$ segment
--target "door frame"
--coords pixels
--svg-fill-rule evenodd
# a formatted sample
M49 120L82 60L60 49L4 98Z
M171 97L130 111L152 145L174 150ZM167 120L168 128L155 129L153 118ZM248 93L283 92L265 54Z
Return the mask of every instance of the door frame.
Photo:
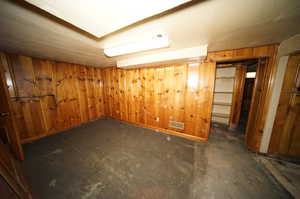
M289 54L285 72L284 71L284 75L282 85L280 92L279 100L276 112L275 111L275 115L272 132L270 140L268 149L268 153L280 156L288 156L288 142L290 138L289 135L285 135L285 130L284 128L286 123L286 119L288 116L290 109L290 104L292 101L294 96L292 90L294 82L295 82L297 77L292 74L299 74L298 70L300 70L300 52L297 52ZM289 90L292 91L290 94Z
M246 77L246 70L247 66L243 64L237 64L235 67L236 69L234 81L234 86L233 90L232 103L230 113L229 125L230 129L236 129L240 120L240 118L242 103L244 90Z
M8 105L8 111L10 116L9 119L11 123L12 129L13 132L10 132L8 136L8 138L10 141L9 145L12 152L15 158L19 160L24 160L24 156L23 149L21 144L20 135L16 124L16 120L12 110L13 110L13 105L12 105L9 93L7 86L5 74L5 70L3 64L2 59L0 59L0 84L1 88L3 86L4 93L2 94L5 96L6 100L7 101L2 103L5 103L7 107Z
M246 143L248 148L252 151L259 152L259 148L261 143L261 139L264 132L264 127L269 107L270 100L272 95L272 91L274 83L276 72L275 62L277 54L278 44L273 44L275 45L270 45L250 48L246 48L230 50L211 52L208 53L207 59L212 61L219 62L241 61L250 59L254 59L267 58L266 69L264 72L264 79L261 92L266 94L260 99L259 105L261 108L261 112L260 117L254 122L257 127L254 132L247 132L252 134L255 139L255 143L250 145ZM250 114L251 110L250 108L248 120L252 117L256 117Z
M268 58L259 58L258 61L256 71L256 75L253 89L252 94L250 108L248 115L247 125L246 128L245 141L249 149L258 149L254 151L258 151L260 144L259 140L261 140L262 134L263 133L264 123L262 126L258 125L260 120L262 120L261 116L262 116L263 107L265 103L264 98L265 97L264 92L264 83L266 80L266 74L268 63Z
M8 169L4 166L4 162L3 164L1 159L0 161L0 176L2 176L4 180L12 190L13 191L21 198L24 199L30 198L30 194L28 194L25 190L27 189L18 183L18 182L15 175L12 175L12 173L8 171ZM17 168L12 168L16 173ZM10 160L10 162L12 161L14 160ZM2 144L1 142L0 144Z

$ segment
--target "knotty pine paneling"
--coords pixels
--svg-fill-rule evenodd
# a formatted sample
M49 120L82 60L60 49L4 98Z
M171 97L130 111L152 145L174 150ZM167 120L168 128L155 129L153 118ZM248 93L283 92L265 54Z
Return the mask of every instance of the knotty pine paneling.
M13 103L16 122L20 132L21 141L25 142L40 138L60 131L65 130L104 116L104 102L102 69L72 64L32 58L31 57L6 54L1 53L1 57L8 63L10 73L5 76L11 78L13 84L9 88Z
M177 134L183 136L187 135L188 137L200 140L207 140L210 126L213 93L215 72L215 63L204 63L202 64L185 64L162 67L150 68L126 69L110 68L104 69L103 74L104 78L105 108L105 115L121 120L151 128L164 129L178 132ZM185 124L184 130L174 129L168 126L170 121L181 122Z

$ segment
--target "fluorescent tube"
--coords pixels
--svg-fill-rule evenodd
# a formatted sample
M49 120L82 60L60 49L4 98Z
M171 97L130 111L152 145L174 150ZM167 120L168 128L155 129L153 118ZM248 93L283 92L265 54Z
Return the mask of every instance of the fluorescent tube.
M165 34L157 34L156 36L147 40L142 40L144 41L132 43L104 49L104 53L109 57L121 55L144 51L148 50L161 48L170 46L169 45L169 39L167 35Z
M195 47L189 48L187 48L171 51L164 52L153 54L135 57L126 59L120 60L117 61L117 67L132 67L144 65L163 64L164 62L189 61L198 60L203 58L203 57L207 56L207 45L204 45Z

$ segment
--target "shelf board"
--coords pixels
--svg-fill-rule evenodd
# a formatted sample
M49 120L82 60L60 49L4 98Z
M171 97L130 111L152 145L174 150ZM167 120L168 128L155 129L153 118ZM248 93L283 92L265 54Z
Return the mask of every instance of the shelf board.
M235 79L235 77L233 76L231 77L216 77L216 79Z
M230 114L218 113L212 113L212 116L215 117L228 118L230 117Z
M214 91L214 93L225 94L232 94L234 92L224 92L218 91Z
M232 67L236 67L232 64L217 64L217 68L223 68Z
M226 106L231 106L232 104L231 103L217 102L213 102L213 105L217 105Z

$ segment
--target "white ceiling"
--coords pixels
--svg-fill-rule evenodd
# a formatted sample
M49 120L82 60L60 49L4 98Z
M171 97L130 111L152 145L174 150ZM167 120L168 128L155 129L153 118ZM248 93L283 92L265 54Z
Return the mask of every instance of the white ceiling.
M101 67L116 66L116 60L152 53L158 53L166 51L202 45L207 43L209 51L248 47L266 44L278 43L300 32L300 0L212 0L200 1L176 10L121 30L100 39L93 38L72 26L46 14L22 1L0 0L0 49L3 51L44 58ZM113 46L119 44L147 38L158 32L166 32L171 40L171 44L169 48L140 53L112 58L106 57L103 53L103 48ZM110 23L110 19L96 19L102 20L106 23ZM74 12L81 12L80 8ZM136 12L133 8L132 13Z
M83 0L79 1L69 0L24 0L50 13L57 17L62 19L97 37L101 37L134 23L178 6L191 0L143 0L122 0Z

